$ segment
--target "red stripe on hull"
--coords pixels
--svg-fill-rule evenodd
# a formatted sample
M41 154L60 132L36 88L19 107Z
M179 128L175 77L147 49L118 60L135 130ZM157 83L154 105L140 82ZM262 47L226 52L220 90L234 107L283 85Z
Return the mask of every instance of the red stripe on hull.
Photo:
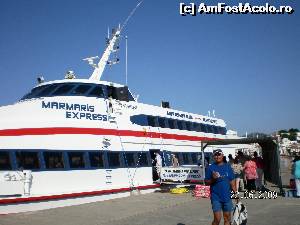
M106 194L110 194L129 191L132 189L130 188L120 188L118 189L102 190L98 191L86 192L75 193L65 194L46 196L41 196L22 198L4 199L0 199L0 205L11 204L22 203L31 202L35 202L52 200L56 200L72 198L101 195ZM154 184L150 185L140 186L136 187L137 190L156 188L160 186L160 184Z
M174 134L163 133L151 132L142 131L122 130L111 129L95 128L85 128L63 127L51 127L49 128L30 128L12 129L0 130L0 136L15 136L38 135L44 135L67 134L79 134L102 135L126 136L137 137L147 137L152 138L173 139L177 140L196 141L217 140L217 138L213 138L194 136Z

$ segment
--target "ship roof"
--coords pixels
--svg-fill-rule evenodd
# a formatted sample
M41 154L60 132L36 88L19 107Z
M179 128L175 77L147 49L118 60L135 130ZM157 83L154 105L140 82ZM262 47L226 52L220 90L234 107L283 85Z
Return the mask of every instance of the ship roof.
M45 82L42 83L36 86L37 87L50 84L61 83L79 83L96 84L100 84L110 86L119 87L123 87L126 85L122 85L117 83L105 81L94 80L90 79L64 79L60 80L56 80Z

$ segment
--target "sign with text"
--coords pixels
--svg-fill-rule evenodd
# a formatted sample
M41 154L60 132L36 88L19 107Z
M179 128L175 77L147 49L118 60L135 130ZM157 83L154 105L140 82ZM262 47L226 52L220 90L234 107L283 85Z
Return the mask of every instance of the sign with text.
M193 180L197 180L202 181L204 178L203 174L203 170L202 168L197 166L198 167L162 167L161 172L161 179L164 180L178 181Z

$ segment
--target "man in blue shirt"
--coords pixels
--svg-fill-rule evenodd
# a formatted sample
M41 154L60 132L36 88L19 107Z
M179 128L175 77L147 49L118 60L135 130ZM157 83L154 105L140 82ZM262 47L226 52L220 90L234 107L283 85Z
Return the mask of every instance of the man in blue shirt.
M231 212L233 208L231 197L231 189L236 193L236 188L234 180L234 176L233 171L230 164L222 162L224 157L223 153L221 149L216 149L213 152L214 161L216 161L206 169L205 180L205 184L210 185L211 197L211 201L214 218L212 225L219 225L222 215L223 210L224 225L230 225L231 217Z

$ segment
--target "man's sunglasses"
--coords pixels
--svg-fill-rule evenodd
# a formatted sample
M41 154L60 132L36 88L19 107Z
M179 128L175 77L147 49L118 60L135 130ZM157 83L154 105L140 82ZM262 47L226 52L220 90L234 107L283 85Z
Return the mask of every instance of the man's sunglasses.
M223 154L221 153L215 153L214 156L221 156Z

